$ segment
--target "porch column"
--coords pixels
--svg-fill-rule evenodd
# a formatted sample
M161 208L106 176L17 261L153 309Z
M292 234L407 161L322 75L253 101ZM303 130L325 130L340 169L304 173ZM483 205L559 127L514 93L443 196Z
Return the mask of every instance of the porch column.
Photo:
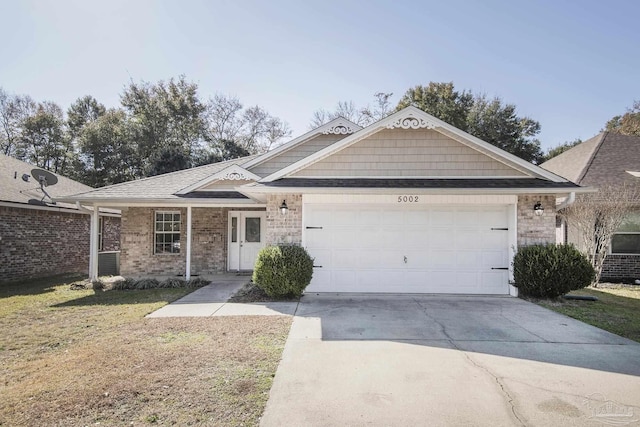
M90 218L90 242L89 279L92 281L97 280L98 276L98 245L99 235L99 208L97 205L93 207L93 212Z
M191 245L192 235L191 237L192 231L192 207L188 205L187 210L187 219L186 242L186 266L185 279L190 281L191 259Z

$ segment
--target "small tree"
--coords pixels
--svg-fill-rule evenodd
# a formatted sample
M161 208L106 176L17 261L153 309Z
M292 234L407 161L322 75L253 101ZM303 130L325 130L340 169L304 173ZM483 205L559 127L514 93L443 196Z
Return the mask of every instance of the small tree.
M596 273L593 285L597 286L601 276L604 263L607 256L613 235L620 227L626 216L638 205L640 193L637 184L624 183L615 187L610 185L600 187L598 192L579 195L574 203L564 209L559 213L578 231L580 242L580 247L585 253L595 269Z

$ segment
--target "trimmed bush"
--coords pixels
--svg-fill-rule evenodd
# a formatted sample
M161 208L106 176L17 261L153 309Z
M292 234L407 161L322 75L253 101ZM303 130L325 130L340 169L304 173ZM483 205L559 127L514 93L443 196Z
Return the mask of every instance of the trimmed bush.
M560 245L550 244L548 245L535 245L520 248L514 258L513 264L515 285L524 296L544 298L555 298L571 291L581 289L591 284L595 277L595 271L588 259L572 245Z
M259 252L254 269L252 281L270 297L299 297L310 282L313 274L313 260L305 249L299 246L284 245L282 246L267 246Z

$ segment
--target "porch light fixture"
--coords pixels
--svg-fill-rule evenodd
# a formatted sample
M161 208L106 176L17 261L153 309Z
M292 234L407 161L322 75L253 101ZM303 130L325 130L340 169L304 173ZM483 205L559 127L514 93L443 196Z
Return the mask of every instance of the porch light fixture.
M282 204L280 206L280 210L282 214L282 215L286 215L286 212L287 214L289 208L288 207L286 203L286 200L283 200Z
M534 214L537 216L542 216L544 213L544 209L541 203L539 201L533 206Z

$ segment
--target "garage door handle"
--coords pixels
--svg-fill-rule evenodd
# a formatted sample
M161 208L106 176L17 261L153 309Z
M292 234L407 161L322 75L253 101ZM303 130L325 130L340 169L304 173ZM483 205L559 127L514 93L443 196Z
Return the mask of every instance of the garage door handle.
M321 268L324 266L318 265L313 265L313 268Z
M508 270L508 267L493 267L490 269L495 270Z
M306 229L323 229L323 227L310 226L306 226Z
M507 231L508 229L508 228L492 227L491 230Z

